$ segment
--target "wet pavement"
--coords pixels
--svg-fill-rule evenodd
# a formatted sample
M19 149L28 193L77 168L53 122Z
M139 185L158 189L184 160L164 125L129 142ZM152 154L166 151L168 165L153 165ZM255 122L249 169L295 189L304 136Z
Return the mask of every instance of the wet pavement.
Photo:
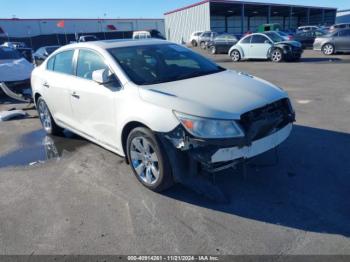
M282 86L290 93L297 112L297 122L290 138L278 150L277 159L273 151L258 158L248 166L245 175L240 168L224 172L215 177L215 185L221 189L227 200L224 204L213 201L180 184L162 194L156 194L142 187L123 160L114 154L92 143L68 133L61 137L49 137L44 134L33 110L28 112L33 118L0 123L0 254L207 254L350 254L350 207L348 199L350 194L350 129L349 116L350 112L349 77L350 64L336 62L330 66L324 63L276 64L265 62L247 62L236 64L221 62L222 66L251 73ZM0 101L0 109L23 106L11 103L6 105Z
M0 168L11 167L31 166L45 163L45 162L54 160L59 161L63 157L67 157L79 147L83 146L89 142L67 131L60 137L55 137L47 135L43 129L40 129L26 134L19 138L18 148L0 156Z

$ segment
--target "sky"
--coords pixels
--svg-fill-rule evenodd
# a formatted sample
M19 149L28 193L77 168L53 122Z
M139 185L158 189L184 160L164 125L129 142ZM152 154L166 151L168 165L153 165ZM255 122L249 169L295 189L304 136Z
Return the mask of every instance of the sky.
M100 0L37 0L33 1L23 0L0 0L0 18L10 18L14 17L21 18L100 18L104 17L111 18L162 18L165 12L198 2L201 0ZM339 9L350 9L350 0L283 0L253 0L256 2L264 2L303 5L330 7L335 7Z

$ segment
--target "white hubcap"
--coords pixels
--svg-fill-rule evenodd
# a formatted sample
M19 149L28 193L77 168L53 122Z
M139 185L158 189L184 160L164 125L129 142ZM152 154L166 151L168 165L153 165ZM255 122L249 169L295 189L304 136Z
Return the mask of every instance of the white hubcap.
M240 57L239 53L237 51L233 51L232 54L232 60L234 61L238 61Z
M273 52L272 56L272 60L275 61L280 61L282 56L280 52L276 51L274 52Z
M333 53L333 47L330 45L326 45L324 48L324 50L325 54L329 55Z

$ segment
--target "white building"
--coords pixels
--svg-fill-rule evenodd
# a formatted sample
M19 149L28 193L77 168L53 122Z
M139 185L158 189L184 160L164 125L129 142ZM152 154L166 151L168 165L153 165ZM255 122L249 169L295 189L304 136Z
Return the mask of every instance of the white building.
M16 37L16 38L37 36L41 35L62 34L74 34L113 32L144 30L149 30L156 29L164 35L165 34L164 25L164 19L62 19L59 18L55 19L21 19L15 18L13 19L0 19L0 36ZM59 27L58 24L63 21L64 27Z

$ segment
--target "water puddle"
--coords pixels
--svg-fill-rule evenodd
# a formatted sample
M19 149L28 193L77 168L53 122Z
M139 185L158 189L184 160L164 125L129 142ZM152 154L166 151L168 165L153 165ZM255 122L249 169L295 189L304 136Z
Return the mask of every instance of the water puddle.
M42 130L38 130L33 132L26 134L20 138L18 148L6 154L0 155L0 168L11 167L16 167L31 166L35 165L42 164L50 160L59 161L63 157L73 152L78 148L88 143L87 141L69 132L65 132L61 137L57 137L49 136Z

